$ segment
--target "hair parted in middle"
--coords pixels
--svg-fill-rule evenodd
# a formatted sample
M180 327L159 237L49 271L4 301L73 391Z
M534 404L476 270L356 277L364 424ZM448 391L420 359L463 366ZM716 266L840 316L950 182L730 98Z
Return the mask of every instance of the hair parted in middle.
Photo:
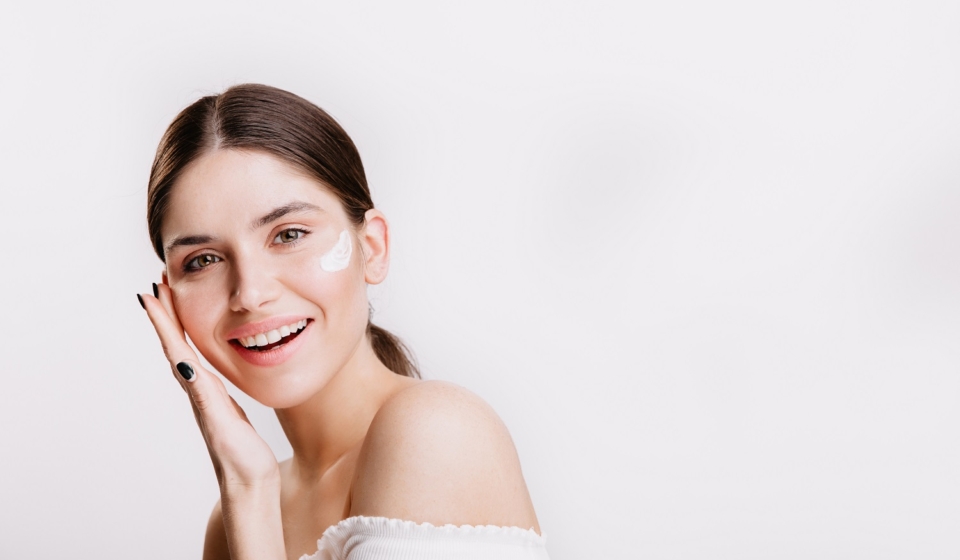
M161 138L151 170L148 186L147 220L150 239L159 258L165 262L161 228L176 181L187 166L208 151L219 149L244 149L261 151L276 157L313 177L339 199L348 217L357 229L363 227L367 210L374 208L360 156L353 142L341 126L321 108L290 92L260 84L244 84L230 87L221 94L202 97L179 113ZM377 356L386 366L397 374L419 378L419 369L411 352L397 337L368 321L367 332Z

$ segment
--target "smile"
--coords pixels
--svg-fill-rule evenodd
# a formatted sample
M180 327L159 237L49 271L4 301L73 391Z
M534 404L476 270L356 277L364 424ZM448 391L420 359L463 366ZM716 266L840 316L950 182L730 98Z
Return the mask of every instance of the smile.
M297 322L250 336L234 339L230 341L237 344L247 349L258 352L265 352L291 341L306 327L308 320L303 319Z

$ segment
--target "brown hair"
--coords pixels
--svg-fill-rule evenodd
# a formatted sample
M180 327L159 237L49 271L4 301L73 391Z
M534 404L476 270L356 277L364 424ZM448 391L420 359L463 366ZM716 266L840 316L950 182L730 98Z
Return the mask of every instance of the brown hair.
M173 186L186 166L207 151L220 148L255 149L271 154L310 174L339 198L350 220L358 227L363 227L366 211L374 207L359 154L353 142L339 124L323 110L306 100L289 92L260 84L244 84L232 87L220 94L203 97L186 108L175 118L162 137L151 170L148 188L147 219L150 238L160 259L166 261L160 232ZM368 321L367 333L378 358L390 369L400 375L419 378L419 371L411 352L397 337Z

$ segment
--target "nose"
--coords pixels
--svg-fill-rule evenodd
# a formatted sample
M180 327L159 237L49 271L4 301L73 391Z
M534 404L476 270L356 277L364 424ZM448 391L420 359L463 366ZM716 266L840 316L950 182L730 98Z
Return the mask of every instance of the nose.
M256 311L277 300L280 294L280 283L274 276L271 267L265 262L260 262L249 256L238 256L234 258L232 270L232 288L229 301L230 309L235 312L245 312Z

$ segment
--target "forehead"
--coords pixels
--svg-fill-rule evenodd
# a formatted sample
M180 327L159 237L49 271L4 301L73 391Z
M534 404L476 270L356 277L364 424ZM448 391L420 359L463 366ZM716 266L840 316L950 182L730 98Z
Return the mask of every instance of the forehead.
M323 209L333 220L346 221L346 215L338 199L326 186L285 161L263 152L247 150L221 149L207 152L185 168L173 186L161 231L164 240L183 233L200 233L236 224L246 225L278 207L296 201L309 202Z

